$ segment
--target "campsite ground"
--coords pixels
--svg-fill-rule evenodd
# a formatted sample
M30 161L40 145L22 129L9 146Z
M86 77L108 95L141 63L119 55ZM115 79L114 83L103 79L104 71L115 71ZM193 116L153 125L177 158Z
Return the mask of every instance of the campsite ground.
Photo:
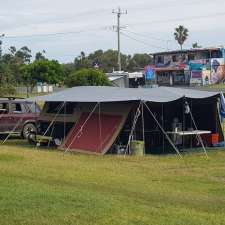
M29 146L25 142L11 141L6 145L1 146L0 157L0 224L15 225L35 224L45 225L60 224L105 225L109 224L130 225L134 224L139 225L145 224L164 225L221 225L225 223L225 151L210 151L208 161L202 153L189 154L185 156L183 160L179 159L174 155L166 156L150 156L141 158L131 157L106 156L102 157L76 154L63 154L62 152L37 149Z

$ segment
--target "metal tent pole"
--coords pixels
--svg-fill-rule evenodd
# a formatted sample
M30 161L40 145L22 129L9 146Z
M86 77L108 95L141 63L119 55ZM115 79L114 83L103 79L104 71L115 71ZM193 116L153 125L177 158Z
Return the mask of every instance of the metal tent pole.
M164 106L162 102L162 127L164 130ZM164 135L162 132L163 140L163 153L165 153L165 144Z
M136 125L137 122L141 112L140 111L141 103L140 103L135 114L135 115L132 126L131 131L129 135L128 141L125 152L125 156L128 152L128 150L130 145L131 139L133 135Z
M141 100L141 104L142 116L142 132L143 136L144 148L144 154L146 154L145 139L145 127L144 112L144 108L143 103Z
M100 146L100 150L101 150L102 144L102 129L101 116L101 106L99 102L99 132L100 144L99 148Z
M67 112L66 103L65 101L64 112L64 136L63 141L65 141L66 133L66 114Z
M159 122L156 118L155 116L146 103L144 102L145 105L147 109L157 124L166 137L169 142L176 152L181 159L182 157L182 156L179 151L170 138Z
M202 139L201 135L196 133L196 136L198 140L199 140L201 144L205 154L207 158L209 158L205 147ZM198 130L197 126L195 121L191 110L190 111L190 115L194 125L195 129Z
M96 104L93 109L90 113L87 118L82 125L75 136L73 137L70 143L67 148L66 147L65 153L68 152L71 146L79 135L82 135L82 131L86 124L88 122L92 115L93 114L100 103L99 102L97 103Z

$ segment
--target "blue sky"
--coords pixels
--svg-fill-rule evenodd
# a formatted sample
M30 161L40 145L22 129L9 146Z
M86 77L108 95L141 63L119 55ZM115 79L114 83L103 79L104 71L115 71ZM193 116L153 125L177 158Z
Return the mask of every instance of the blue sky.
M122 16L121 21L125 28L121 37L122 52L129 54L145 52L149 53L179 48L173 38L173 29L180 24L186 26L190 32L190 36L184 47L189 48L194 41L205 47L217 46L225 44L225 35L223 22L225 18L225 0L158 0L121 0L108 1L110 0L81 0L20 0L21 1L9 0L6 1L0 0L1 4L0 13L1 25L0 23L1 33L6 35L3 39L3 48L5 52L12 45L19 48L25 45L31 48L33 54L44 49L47 57L56 59L62 62L72 62L74 58L82 51L89 53L98 49L117 49L116 33L112 30L112 26L116 24L116 17L112 13L112 9L119 6L123 9L128 9L128 14Z

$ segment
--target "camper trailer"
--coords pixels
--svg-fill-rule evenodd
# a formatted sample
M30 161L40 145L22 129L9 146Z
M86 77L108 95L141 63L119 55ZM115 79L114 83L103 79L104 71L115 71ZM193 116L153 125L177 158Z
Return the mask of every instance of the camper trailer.
M137 140L144 142L144 153L160 153L174 151L179 151L186 148L195 147L206 145L210 146L215 142L223 141L223 136L218 109L219 94L215 93L184 89L167 87L163 87L147 89L132 89L109 87L76 87L64 91L47 96L42 96L37 98L45 101L44 107L39 119L39 135L42 140L46 140L59 146L59 148L65 151L72 151L89 153L94 154L105 154L110 152L114 153L118 150L118 146L123 146L126 154L130 153L130 142Z

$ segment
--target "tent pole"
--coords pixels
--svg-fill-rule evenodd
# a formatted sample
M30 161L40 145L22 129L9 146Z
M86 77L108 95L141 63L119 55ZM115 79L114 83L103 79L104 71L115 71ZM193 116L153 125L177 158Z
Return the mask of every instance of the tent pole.
M100 150L101 150L102 144L102 129L101 116L101 106L99 102L99 132L100 144L99 148L100 146Z
M144 149L144 154L146 154L145 139L145 124L144 115L144 111L143 102L141 101L142 116L142 129L143 135Z
M58 111L49 125L43 135L44 136L45 136L51 127L54 123L59 114L63 108L65 104L65 102L63 102ZM39 143L40 145L40 140Z
M51 133L50 136L52 137L55 127L55 124L53 124L51 129ZM50 146L50 139L48 142L48 149Z
M183 116L182 129L184 132L185 128L185 110L184 112L185 108L184 110L185 96L182 100L182 110ZM182 144L183 150L184 152L184 146L185 148L184 141L185 143L185 138L186 137L182 136Z
M205 147L201 136L200 134L196 134L197 139L199 140L201 144L205 154L207 158L209 158ZM192 121L196 130L198 130L197 126L195 121L191 110L190 109L190 113L191 119Z
M162 102L162 127L164 130L164 106ZM164 135L162 132L163 142L163 153L165 153L165 144Z
M63 141L65 141L66 133L66 115L67 111L66 106L66 102L63 103L65 103L64 108L64 136Z
M141 101L140 103L135 114L135 115L132 125L131 131L129 135L128 141L125 152L125 156L128 152L128 150L130 145L131 139L133 135L136 125L137 122L140 115L140 113Z
M88 122L92 115L93 114L100 103L98 102L97 102L93 109L90 113L87 118L82 125L75 136L73 138L68 146L65 151L65 153L69 151L69 149L79 135L82 135L82 131L86 124Z
M153 118L156 122L159 127L166 137L168 141L169 141L171 145L174 149L180 158L182 158L182 156L179 151L170 138L159 122L156 118L155 116L146 103L144 102L145 105L147 109Z

